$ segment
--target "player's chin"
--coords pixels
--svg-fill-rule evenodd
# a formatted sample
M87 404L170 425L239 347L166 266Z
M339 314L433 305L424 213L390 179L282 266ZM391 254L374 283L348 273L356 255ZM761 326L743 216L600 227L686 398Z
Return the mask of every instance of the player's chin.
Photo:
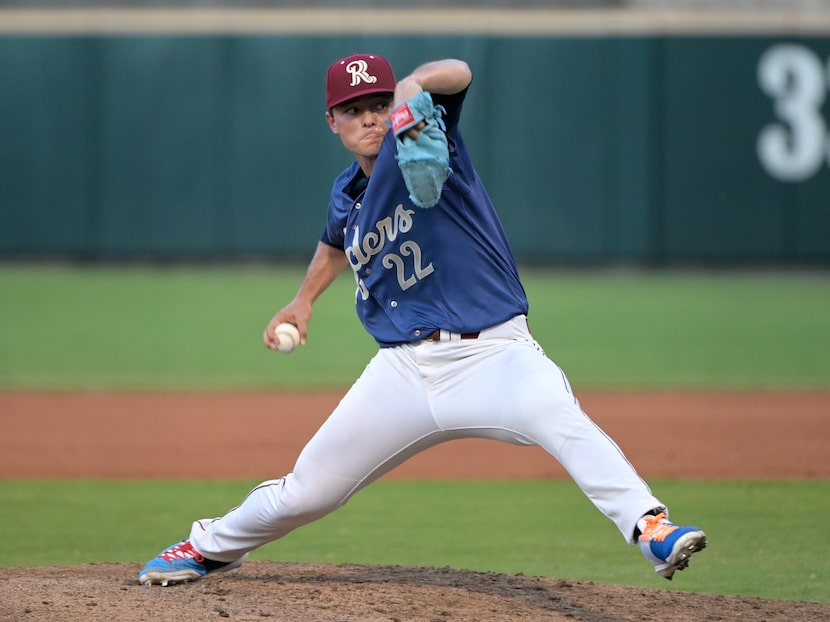
M361 156L367 158L376 158L380 151L381 142L376 145L361 145L360 149L357 153Z

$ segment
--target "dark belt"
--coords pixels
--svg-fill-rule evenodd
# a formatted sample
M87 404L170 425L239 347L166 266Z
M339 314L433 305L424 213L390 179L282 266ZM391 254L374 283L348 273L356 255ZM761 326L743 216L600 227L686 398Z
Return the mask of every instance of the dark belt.
M477 339L480 335L480 331L468 333L460 333L460 339L465 340L472 340ZM441 331L437 330L426 337L425 336L425 340L441 341L440 335Z

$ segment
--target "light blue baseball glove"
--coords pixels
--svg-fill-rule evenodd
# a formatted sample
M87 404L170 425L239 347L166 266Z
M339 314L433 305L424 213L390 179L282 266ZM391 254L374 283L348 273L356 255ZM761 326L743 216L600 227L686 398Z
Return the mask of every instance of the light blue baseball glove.
M420 92L395 108L391 114L392 128L396 138L398 152L396 157L412 202L422 208L430 208L436 205L440 198L443 186L450 174L448 143L442 116L446 113L443 107L434 105L429 92ZM418 138L413 138L406 133L413 129L419 131Z

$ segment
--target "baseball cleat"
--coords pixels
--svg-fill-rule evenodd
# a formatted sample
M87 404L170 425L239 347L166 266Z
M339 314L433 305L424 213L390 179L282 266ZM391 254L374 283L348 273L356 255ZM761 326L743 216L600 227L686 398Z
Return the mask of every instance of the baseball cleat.
M639 538L639 542L642 553L655 566L655 571L670 581L676 571L685 569L689 564L690 559L693 554L705 548L707 544L706 534L696 526L678 526L668 521L664 512L655 516L644 516L646 524Z
M247 555L233 562L223 562L207 559L193 548L189 540L184 540L164 550L155 558L149 561L138 575L139 584L148 585L158 584L164 587L178 583L198 580L212 573L230 570L241 566Z

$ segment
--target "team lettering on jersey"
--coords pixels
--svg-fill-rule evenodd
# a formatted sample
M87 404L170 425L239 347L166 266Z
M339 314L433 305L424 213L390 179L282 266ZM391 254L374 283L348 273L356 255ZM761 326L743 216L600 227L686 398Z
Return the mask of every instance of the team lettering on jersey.
M345 248L345 253L351 266L354 271L358 286L358 293L364 301L369 298L368 289L359 274L361 269L367 265L372 258L382 252L389 242L395 242L400 234L408 232L413 226L414 210L404 208L402 204L397 204L394 214L376 222L374 230L361 234L359 226L355 227L351 244ZM398 283L403 292L435 271L431 262L424 266L421 247L414 240L406 240L400 244L397 250L388 252L381 258L381 264L384 268L395 270Z

